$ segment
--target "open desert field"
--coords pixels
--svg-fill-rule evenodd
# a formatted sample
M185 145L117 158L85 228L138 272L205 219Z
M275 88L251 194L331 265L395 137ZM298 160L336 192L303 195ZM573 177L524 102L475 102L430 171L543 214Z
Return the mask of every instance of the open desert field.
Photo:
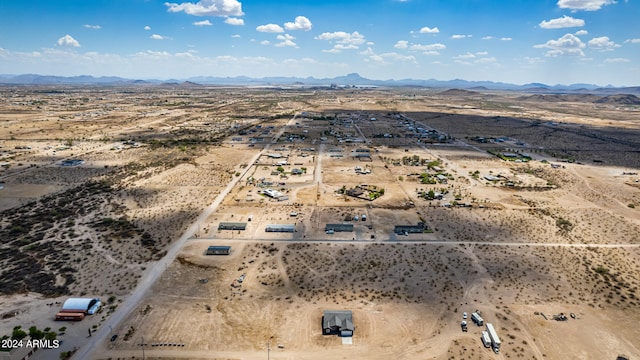
M186 84L116 88L56 87L0 87L0 335L11 336L16 326L54 329L63 347L37 351L35 359L51 359L69 350L82 359L259 359L347 359L591 359L640 358L638 321L640 301L640 107L606 102L594 94L556 97L500 92L409 88L387 89L266 89L208 87ZM56 322L53 317L66 297L97 296L105 303L101 312L80 322ZM350 338L322 335L323 310L352 310L355 330ZM468 332L461 331L462 316L477 311L495 327L503 342L498 354L482 345L481 328L468 319ZM231 246L231 255L204 255L211 245ZM567 314L566 321L552 320L558 314ZM96 334L87 339L87 327Z

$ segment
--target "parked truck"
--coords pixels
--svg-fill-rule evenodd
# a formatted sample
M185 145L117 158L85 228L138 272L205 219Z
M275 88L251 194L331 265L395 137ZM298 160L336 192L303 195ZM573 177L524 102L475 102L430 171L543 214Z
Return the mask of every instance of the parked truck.
M487 331L482 331L482 334L481 339L484 346L484 347L489 348L490 348L492 344L491 339Z
M498 353L498 352L500 348L501 342L492 324L487 322L486 326L486 330L488 333L491 340L494 352Z
M472 321L478 326L482 326L484 325L484 321L480 315L476 312L473 312L471 316Z

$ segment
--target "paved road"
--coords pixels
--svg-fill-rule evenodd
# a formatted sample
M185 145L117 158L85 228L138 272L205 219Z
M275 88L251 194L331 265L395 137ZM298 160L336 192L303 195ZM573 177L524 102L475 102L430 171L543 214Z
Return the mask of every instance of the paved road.
M105 320L98 332L74 355L73 359L90 359L94 353L100 350L102 342L104 342L110 333L109 329L114 328L131 312L138 307L156 281L160 278L163 273L174 260L179 252L188 240L192 238L199 228L217 209L225 198L242 178L243 179L257 161L264 153L270 149L271 144L267 144L263 149L253 157L246 168L241 172L241 176L235 177L207 208L201 213L197 219L173 245L168 250L166 256L153 265L142 278L129 297L124 300L113 314ZM284 131L284 127L276 136L276 141L281 136ZM295 120L296 116L294 116L289 123Z

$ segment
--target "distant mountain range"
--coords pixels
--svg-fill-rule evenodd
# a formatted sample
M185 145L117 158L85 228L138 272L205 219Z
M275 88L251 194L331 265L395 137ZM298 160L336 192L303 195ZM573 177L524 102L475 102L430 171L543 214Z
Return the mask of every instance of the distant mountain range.
M259 78L252 78L244 76L230 77L218 77L202 76L179 80L175 79L162 80L148 79L142 80L117 77L96 77L85 75L68 77L32 74L12 75L0 75L0 84L21 85L123 85L153 85L176 86L224 85L247 86L309 86L358 87L401 87L405 86L450 89L462 89L478 91L503 90L518 91L532 93L580 93L603 94L640 94L640 86L634 87L615 87L611 86L603 87L591 84L549 85L538 83L532 83L521 85L501 82L485 81L470 81L459 79L445 81L432 79L425 80L407 79L374 80L365 78L356 73L332 78L267 77Z

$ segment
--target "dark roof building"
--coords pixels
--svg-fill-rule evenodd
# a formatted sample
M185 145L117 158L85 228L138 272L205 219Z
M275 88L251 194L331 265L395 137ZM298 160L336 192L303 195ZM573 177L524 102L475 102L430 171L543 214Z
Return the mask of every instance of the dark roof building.
M206 251L206 255L228 255L230 254L231 246L209 246Z
M266 232L295 232L295 224L268 224L265 229Z
M329 230L333 230L335 232L352 232L353 230L353 224L326 224L325 227L325 231Z
M245 230L246 228L246 223L242 222L221 222L220 224L219 222L218 230Z
M412 233L423 233L425 229L429 228L423 223L419 223L416 225L395 225L394 228L394 233L401 235L407 233L407 234Z
M322 322L323 326L323 334L328 335L335 334L344 337L349 337L353 336L354 328L353 320L352 315L352 311L346 310L325 310L323 314Z

